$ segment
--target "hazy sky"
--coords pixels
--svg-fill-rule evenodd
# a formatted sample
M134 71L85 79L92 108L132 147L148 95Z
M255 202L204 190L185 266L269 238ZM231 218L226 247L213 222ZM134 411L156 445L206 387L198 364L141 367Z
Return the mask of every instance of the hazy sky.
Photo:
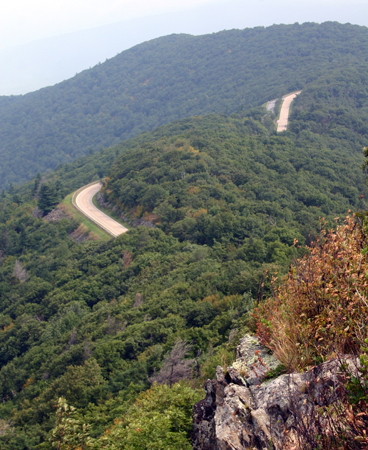
M207 3L217 3L211 0L89 0L2 0L0 19L0 48L26 43L35 40L99 26L129 19L185 9L203 5Z
M226 29L243 29L247 27L268 26L281 23L285 24L333 21L368 26L368 0L102 0L0 0L0 95L10 95L23 94L63 81L86 69L115 56L122 51L147 40L174 33L186 33L197 35L216 32Z
M176 11L195 7L225 2L217 0L86 0L1 0L0 27L0 48L5 48L27 43L32 41L62 34L127 20L134 18ZM360 6L366 8L368 0L274 0L275 5L285 9L289 4L292 9L299 5L303 7L309 6L311 10L329 6L332 14L334 9L343 6L355 9L358 15ZM243 3L252 8L263 5L267 0L243 0ZM286 13L284 23L290 23ZM262 17L260 17L260 26L262 23ZM365 20L368 26L368 16Z

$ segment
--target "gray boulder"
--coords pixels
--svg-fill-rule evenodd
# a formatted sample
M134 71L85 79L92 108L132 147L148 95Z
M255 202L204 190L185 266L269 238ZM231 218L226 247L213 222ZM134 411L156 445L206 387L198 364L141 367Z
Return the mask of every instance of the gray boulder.
M339 378L342 360L330 360L304 373L283 374L274 379L262 381L268 371L277 368L278 362L253 336L247 335L240 342L237 361L225 372L219 365L216 372L216 380L207 380L204 387L206 394L205 399L194 405L194 417L193 450L277 450L291 448L298 448L297 424L316 433L322 430L313 430L313 418L317 408L329 404L335 400ZM350 357L345 357L344 362L348 364L353 373L358 363Z

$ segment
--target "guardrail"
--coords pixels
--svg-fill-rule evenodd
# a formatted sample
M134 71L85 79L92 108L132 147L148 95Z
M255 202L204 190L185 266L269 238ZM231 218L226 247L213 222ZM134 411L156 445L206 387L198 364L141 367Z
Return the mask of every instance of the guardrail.
M110 231L106 229L103 225L100 224L94 219L86 213L80 208L78 206L75 201L77 197L83 190L92 185L100 183L102 188L102 184L104 180L97 180L99 181L92 182L80 188L72 194L72 205L75 209L105 232L111 236L115 238L118 237Z

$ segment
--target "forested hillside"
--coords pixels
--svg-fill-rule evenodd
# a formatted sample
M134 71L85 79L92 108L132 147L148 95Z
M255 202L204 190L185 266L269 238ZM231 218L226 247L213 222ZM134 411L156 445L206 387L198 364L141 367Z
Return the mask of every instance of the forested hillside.
M368 30L363 27L334 23L316 24L308 23L303 25L281 25L264 28L226 31L206 36L172 35L141 44L99 65L55 86L22 96L0 98L0 186L23 182L35 175L37 171L43 172L95 150L115 144L141 132L181 118L210 113L229 114L243 107L256 106L293 90L303 88L320 77L329 77L331 71L345 67L355 69L368 63Z
M273 130L274 116L263 108L241 109L230 116L212 114L182 119L59 167L58 171L1 194L0 223L0 377L0 448L6 450L43 448L49 450L54 445L109 449L190 448L191 405L202 396L201 386L204 380L213 376L217 364L225 365L232 360L237 340L247 328L250 310L271 292L270 278L275 270L284 275L292 259L305 253L304 246L318 233L320 216L334 226L336 216L344 217L348 209L365 209L368 192L362 171L362 142L368 140L366 125L366 74L347 68L316 78L295 101L289 131L278 135ZM104 198L117 213L129 218L145 217L156 226L152 229L139 227L116 239L104 243L84 235L77 222L64 215L53 222L39 214L41 186L48 186L58 200L82 185L105 176Z
M321 216L327 217L348 210L348 202L356 208L363 205L358 196L366 193L363 175L354 175L355 184L351 184L352 177L361 163L363 143L368 140L367 75L348 71L331 75L329 79L320 80L302 93L296 102L291 122L293 131L284 136L271 135L261 122L269 123L261 108L237 114L232 118L213 116L200 117L179 122L159 130L162 134L157 140L123 152L112 168L104 189L108 200L133 217L153 213L163 230L183 240L210 245L221 239L244 239L253 227L261 237L274 225L285 229L285 233L298 234L293 229L297 221L306 239L312 228L316 227Z

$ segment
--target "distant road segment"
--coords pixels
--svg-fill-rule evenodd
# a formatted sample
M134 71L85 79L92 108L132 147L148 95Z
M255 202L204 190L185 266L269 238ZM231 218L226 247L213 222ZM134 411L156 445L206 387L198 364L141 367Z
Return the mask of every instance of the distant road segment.
M83 187L77 191L73 196L72 203L81 213L101 228L112 236L116 237L128 231L129 230L101 211L94 205L92 200L96 193L100 191L102 187L102 182L96 182Z
M281 107L280 116L279 120L277 122L278 126L277 127L277 132L285 131L287 129L288 121L290 106L295 97L301 93L301 91L299 91L287 95L283 97L283 102Z

